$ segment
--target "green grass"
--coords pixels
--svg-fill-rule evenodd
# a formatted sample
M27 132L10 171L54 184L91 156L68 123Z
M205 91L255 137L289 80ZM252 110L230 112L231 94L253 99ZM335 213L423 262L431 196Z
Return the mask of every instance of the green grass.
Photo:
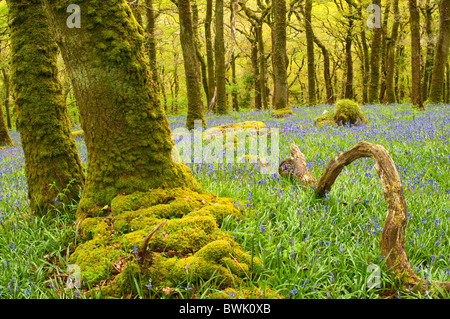
M439 298L438 294L431 290L426 294L398 290L384 266L379 246L379 239L386 215L386 206L379 181L371 159L360 159L345 168L325 198L317 198L312 190L303 188L292 180L261 174L251 164L221 165L190 165L194 175L204 188L217 195L235 198L246 207L243 218L237 221L225 219L221 229L233 234L245 250L260 258L263 264L263 272L250 280L261 287L268 286L289 298ZM233 113L228 116L207 118L207 127L247 120L262 120L269 126L280 128L280 161L288 156L291 140L297 144L306 157L310 171L319 178L327 162L339 152L343 152L361 140L383 145L387 149L395 163L403 183L408 211L408 220L405 238L405 247L412 269L428 280L449 280L450 178L450 146L450 105L438 105L421 112L411 109L408 105L382 106L369 105L361 107L368 121L367 125L359 127L314 127L312 121L327 107L294 108L294 117L274 120L268 111L257 112ZM13 132L16 147L0 151L0 164L2 195L0 206L0 298L70 298L78 296L76 291L64 289L67 276L67 257L77 240L71 215L76 205L60 207L59 218L41 218L28 213L23 168L23 155ZM150 288L151 298L204 298L216 291L217 277L213 276L210 280L194 287L186 281L166 294L158 287ZM367 268L370 264L379 266L381 271L380 288L368 288L367 284L370 273ZM184 117L170 118L171 129L184 125ZM85 158L84 142L78 140L81 157ZM92 292L91 298L102 298L101 294ZM134 297L145 296L145 292L140 292Z

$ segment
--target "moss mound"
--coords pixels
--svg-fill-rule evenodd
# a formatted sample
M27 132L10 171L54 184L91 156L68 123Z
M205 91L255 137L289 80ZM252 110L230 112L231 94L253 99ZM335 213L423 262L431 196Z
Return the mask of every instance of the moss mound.
M345 124L357 125L366 124L367 121L358 104L352 100L346 99L342 99L337 101L335 105L334 118L334 122L339 125L347 125Z
M315 118L313 122L315 126L329 125L333 125L335 124L334 117L334 113L328 112L326 109L321 115Z
M261 262L242 250L232 236L220 230L220 225L225 217L234 218L241 216L241 212L229 198L219 198L205 191L196 191L185 188L152 189L147 192L138 192L128 195L119 195L112 200L111 206L107 206L86 218L80 224L79 231L83 241L69 257L69 262L80 267L83 283L94 288L102 286L102 295L118 297L136 293L138 289L142 292L148 292L147 285L152 282L153 287L174 287L182 282L196 283L214 278L218 289L233 289L240 286L249 286L248 280L250 273L258 273L261 269ZM147 236L161 222L165 222L149 240L145 250L140 248ZM242 296L250 296L248 292ZM249 290L259 289L255 287Z
M282 118L291 116L295 114L289 107L285 107L287 108L277 109L272 111L272 117L278 118Z

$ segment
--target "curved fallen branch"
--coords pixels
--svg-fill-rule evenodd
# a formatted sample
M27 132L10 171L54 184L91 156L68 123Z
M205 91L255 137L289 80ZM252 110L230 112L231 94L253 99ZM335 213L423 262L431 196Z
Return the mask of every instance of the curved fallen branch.
M416 275L411 268L405 251L404 244L405 231L407 219L407 208L403 189L398 172L393 161L386 150L383 146L363 141L357 144L345 152L338 155L328 163L315 189L316 194L320 196L325 196L326 192L330 191L331 187L344 167L356 160L363 157L369 157L373 159L375 163L375 168L380 179L387 208L387 214L382 233L380 237L380 246L382 256L386 257L386 267L392 274L395 279L400 279L405 289L415 289L422 291L433 289L429 286L425 286L426 281ZM435 284L446 291L450 291L450 282L442 282L436 281Z

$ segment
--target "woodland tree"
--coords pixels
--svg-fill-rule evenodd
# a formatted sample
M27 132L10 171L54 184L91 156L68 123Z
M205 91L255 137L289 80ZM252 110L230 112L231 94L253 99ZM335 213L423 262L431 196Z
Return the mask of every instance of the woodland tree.
M80 112L81 124L84 134L88 156L88 166L86 183L76 216L80 219L89 214L90 210L109 205L112 199L119 194L146 190L150 188L178 186L195 187L196 183L185 165L174 163L171 158L173 143L168 122L147 70L147 61L143 51L144 31L136 22L129 7L124 0L92 1L85 0L77 2L83 12L92 12L83 16L83 28L67 28L66 23L67 16L66 9L70 2L64 1L44 0L45 8L54 31L66 66L73 84L74 92Z
M439 31L439 35L435 53L433 71L431 81L430 93L428 102L434 103L443 102L443 92L445 73L445 65L449 63L447 61L450 42L450 0L441 0L439 7L440 18Z
M84 184L84 171L78 155L74 139L71 134L66 106L63 98L61 85L58 78L57 57L57 47L54 36L51 32L40 0L31 0L26 2L15 0L7 0L11 19L11 42L12 52L11 71L12 87L15 94L16 112L16 125L20 135L25 158L25 174L27 181L30 204L32 210L43 214L55 203L59 192L66 194L56 201L67 202L79 198L80 191ZM66 22L64 18L64 25L67 30ZM77 54L75 49L72 54Z

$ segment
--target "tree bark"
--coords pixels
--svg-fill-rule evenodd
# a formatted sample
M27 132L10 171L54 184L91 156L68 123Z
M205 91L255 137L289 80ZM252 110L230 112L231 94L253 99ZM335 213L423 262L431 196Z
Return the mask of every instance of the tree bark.
M2 70L5 88L5 98L4 102L6 114L6 122L8 129L12 129L12 123L11 118L10 105L9 100L11 92L10 91L10 79L9 75L6 71L4 67Z
M421 92L421 71L419 66L421 65L420 40L420 17L419 10L417 4L417 0L408 0L410 14L410 18L411 58L411 104L416 106L420 109L423 108L423 102Z
M353 20L349 18L348 23L349 21L349 26L347 32L347 34L345 40L345 45L346 59L345 57L346 65L346 76L344 92L344 98L349 99L353 99L353 70L352 47L352 38Z
M427 47L424 66L423 69L422 94L422 98L424 101L427 100L429 91L432 71L433 66L434 50L433 36L434 36L432 28L432 21L433 5L430 4L430 0L427 0L426 6L422 10L425 20L425 30Z
M304 11L303 9L304 15L304 22L306 39L307 47L307 53L308 89L308 102L310 106L314 106L316 104L316 100L315 95L316 95L315 80L315 72L314 49L314 35L312 26L311 22L312 0L305 0Z
M274 24L273 28L274 32L273 55L274 88L273 107L275 109L280 109L288 107L287 93L288 89L287 84L286 45L286 0L272 0L272 7L274 20Z
M398 34L398 30L400 22L399 1L397 0L393 0L392 7L393 7L394 19L391 32L390 37L387 41L386 73L386 93L384 101L385 103L390 104L395 103L396 99L394 87L394 82L395 60L395 49L397 44Z
M157 65L156 37L155 30L155 23L156 17L154 11L153 4L153 0L146 0L146 7L147 25L146 32L148 53L150 70L152 75L152 79L156 87L160 86L159 85L159 79Z
M194 128L194 121L201 121L203 126L205 127L205 122L203 114L203 104L201 98L199 66L197 58L197 48L195 42L195 38L193 26L191 8L189 0L178 0L178 8L180 24L180 40L182 49L184 64L188 105L186 122L186 126L189 130Z
M215 109L217 114L228 114L226 87L226 79L225 56L224 29L224 4L223 0L216 0L215 7L215 25L216 29L215 38L215 67L216 89L216 105Z
M447 62L448 55L450 42L450 0L441 0L439 7L440 17L439 31L439 35L435 53L433 71L431 81L430 93L428 101L430 103L437 103L442 102L443 96L443 88L445 76L445 66Z
M12 53L11 70L12 88L15 94L17 111L16 116L16 125L21 137L21 142L25 158L25 172L31 209L39 214L46 214L52 206L57 205L58 201L68 203L74 199L78 199L80 191L84 184L84 172L77 150L75 142L71 134L66 105L63 100L62 89L58 76L57 59L57 45L50 29L40 1L32 0L26 2L15 0L7 0L12 23L10 24ZM59 196L59 192L65 192L65 196ZM67 30L66 22L64 17L64 25ZM65 9L64 16L68 17Z
M382 31L381 28L377 28L373 28L373 33L371 49L370 66L370 73L369 94L368 99L369 97L369 103L376 104L379 102L379 93L380 71L381 47L381 35ZM381 5L381 0L374 0L373 3L379 6Z
M174 163L171 157L173 145L169 124L149 75L143 48L143 33L133 17L130 9L124 0L96 1L81 0L77 2L82 12L91 13L82 15L82 29L71 29L66 26L68 1L44 0L45 7L47 12L74 88L74 92L80 112L88 156L88 170L86 184L77 212L78 220L87 216L92 208L109 205L112 199L119 194L146 191L151 188L166 187L194 187L198 186L186 165Z
M207 105L209 106L213 97L215 88L215 76L214 55L213 44L211 32L212 14L213 9L213 4L212 0L207 0L206 5L206 14L204 26L205 30L205 41L207 61L208 86Z
M4 146L12 146L14 145L12 140L9 134L7 126L5 120L3 112L3 109L0 103L0 148L2 148Z

